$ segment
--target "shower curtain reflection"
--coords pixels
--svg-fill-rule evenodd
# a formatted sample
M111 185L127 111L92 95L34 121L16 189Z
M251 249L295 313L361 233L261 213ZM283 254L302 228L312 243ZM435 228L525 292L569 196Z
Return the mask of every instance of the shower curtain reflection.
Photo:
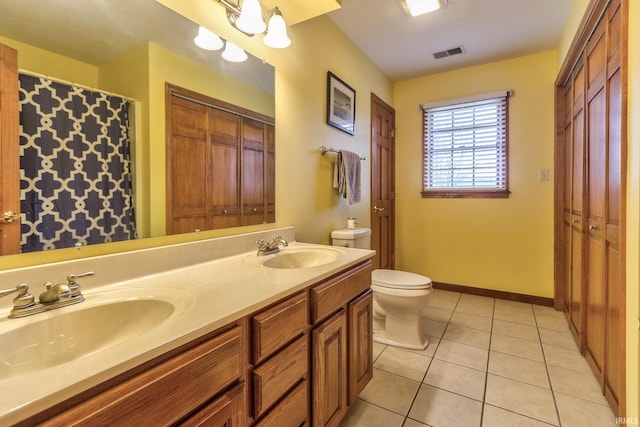
M22 252L28 252L131 239L136 235L132 190L129 117L130 102L124 98L20 73L20 160Z

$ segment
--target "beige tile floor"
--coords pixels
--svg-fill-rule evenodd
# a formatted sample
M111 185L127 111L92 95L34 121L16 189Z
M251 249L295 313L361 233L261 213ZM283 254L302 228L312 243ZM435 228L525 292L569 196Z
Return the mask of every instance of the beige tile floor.
M547 307L439 290L433 290L428 306L423 311L423 321L430 343L425 351L413 351L374 343L374 377L342 422L341 427L421 427L470 427L559 426L563 427L616 426L615 417L601 393L595 378L577 348L563 314Z

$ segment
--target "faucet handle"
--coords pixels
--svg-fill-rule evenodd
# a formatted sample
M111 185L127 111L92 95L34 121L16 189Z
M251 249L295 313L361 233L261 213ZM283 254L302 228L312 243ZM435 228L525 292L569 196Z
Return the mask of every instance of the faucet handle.
M78 274L69 274L67 277L67 281L69 286L77 286L77 279L85 277L94 276L96 272L89 271L91 272L87 272Z
M33 295L29 293L29 285L25 283L22 283L17 286L18 293L16 297L14 298L13 303L14 308L25 308L30 306L34 304L35 300Z
M71 292L71 297L78 297L78 296L82 297L80 285L77 283L77 279L92 276L96 274L93 271L77 274L69 274L67 277L67 283Z

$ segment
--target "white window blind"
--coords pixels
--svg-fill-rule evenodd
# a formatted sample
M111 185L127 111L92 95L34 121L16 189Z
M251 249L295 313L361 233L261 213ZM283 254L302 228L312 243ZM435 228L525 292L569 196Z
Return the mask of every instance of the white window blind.
M423 107L424 121L423 158L424 162L423 193L452 191L475 192L508 192L508 99L506 91L503 96L433 107Z

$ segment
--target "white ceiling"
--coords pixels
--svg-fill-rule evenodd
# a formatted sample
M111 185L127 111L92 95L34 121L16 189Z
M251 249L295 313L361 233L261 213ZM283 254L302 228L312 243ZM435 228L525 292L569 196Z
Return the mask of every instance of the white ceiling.
M574 0L449 0L447 6L435 12L417 17L411 17L405 11L400 0L342 0L342 8L327 14L375 64L393 81L397 81L425 75L544 51L557 48ZM433 57L432 53L453 48L462 45L466 53L437 60Z

